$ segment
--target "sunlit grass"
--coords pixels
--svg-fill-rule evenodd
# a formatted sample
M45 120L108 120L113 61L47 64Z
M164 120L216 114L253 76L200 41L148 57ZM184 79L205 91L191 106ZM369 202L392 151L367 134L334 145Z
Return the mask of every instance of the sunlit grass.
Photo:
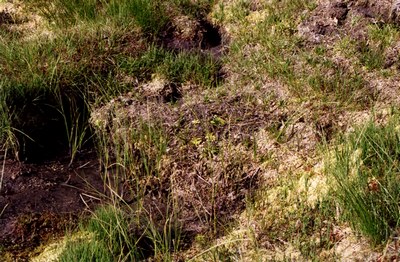
M394 235L398 228L400 216L400 207L399 203L400 195L400 183L398 177L400 171L398 161L400 153L399 118L396 112L385 125L378 125L371 121L367 124L358 128L351 134L342 138L339 145L334 152L333 159L327 171L335 177L338 187L337 192L340 200L343 206L343 213L346 220L350 222L353 226L372 239L375 244L380 244L387 240Z
M268 244L279 247L291 244L305 259L318 260L323 252L333 248L331 229L337 223L332 196L325 197L314 205L307 204L307 192L299 192L300 180L308 187L313 174L303 172L315 152L302 152L303 162L290 171L278 169L280 164L274 157L293 138L289 131L298 122L309 126L313 133L328 109L312 111L314 107L330 107L337 111L366 109L373 104L376 94L370 87L366 74L384 70L387 50L399 39L398 29L391 25L372 24L363 43L344 36L330 47L320 43L311 45L299 33L298 27L316 7L316 1L289 0L255 3L251 1L129 0L73 0L31 1L26 4L45 18L53 35L48 38L21 41L21 36L8 33L0 41L0 150L17 155L25 148L24 144L35 140L30 134L32 124L26 118L33 108L44 112L63 127L60 135L68 150L71 165L84 146L88 144L97 150L106 194L102 195L112 205L98 209L79 230L90 232L93 238L70 242L59 261L130 261L152 257L161 261L172 261L184 245L200 240L202 248L191 258L209 260L240 260L246 257L242 250L227 247L230 243L251 244L252 251L258 254ZM395 116L387 126L368 125L341 139L328 173L334 176L338 184L337 194L342 202L344 218L358 230L371 238L374 244L385 243L398 228L399 215L398 200L398 120ZM259 228L247 227L249 234L237 240L213 243L211 238L229 231L231 224L217 216L229 216L218 212L218 195L225 193L235 196L237 188L250 191L260 185L243 185L254 165L268 176L268 168L280 170L278 182L274 181L276 188L263 188L252 198L246 199L247 210L258 223ZM141 95L142 87L158 77L171 84L196 90L184 90L181 97L159 103L179 117L167 119L152 115L148 120L135 115L135 122L128 117L119 123L114 110L106 111L106 118L117 123L104 129L89 121L92 111L104 105L116 105L129 92L126 104L138 102L147 105L151 98ZM185 244L177 216L180 207L173 194L174 187L164 168L179 169L179 164L192 166L197 178L208 185L205 195L198 198L194 209L198 219L209 227L203 235L194 236ZM204 49L176 50L168 47L163 41L176 33L172 20L185 16L202 21L214 19L228 39L225 43L230 51L220 57ZM166 219L160 222L144 207L143 198L150 202L150 191L164 189L167 209L158 212ZM275 141L262 156L258 156L253 134L263 128ZM222 106L232 107L232 113L252 111L266 123L255 124L244 117L236 119L219 115ZM275 97L262 94L270 91L267 82L290 91L272 103ZM198 119L186 118L187 107L197 107ZM292 116L297 109L312 108L299 118ZM338 54L353 62L347 67L339 62ZM190 164L177 162L186 153ZM336 130L337 119L332 119L332 130ZM248 102L263 106L246 108ZM299 153L292 150L288 153L288 158ZM176 166L164 164L176 160ZM220 193L225 187L233 191ZM235 151L242 146L247 152ZM305 182L300 179L300 173L306 177ZM229 79L224 86L223 76ZM232 129L238 132L231 136Z

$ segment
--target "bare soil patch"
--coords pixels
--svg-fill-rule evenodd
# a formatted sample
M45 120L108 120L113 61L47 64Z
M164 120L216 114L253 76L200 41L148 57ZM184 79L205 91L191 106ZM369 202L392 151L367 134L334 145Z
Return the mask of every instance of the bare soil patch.
M3 252L11 252L10 259L14 261L27 261L30 254L35 248L49 241L65 234L67 228L75 229L77 220L90 208L100 203L90 196L97 196L103 192L103 184L99 175L98 162L93 156L88 155L83 159L78 160L73 167L68 167L68 159L61 159L41 164L29 164L18 162L14 160L6 160L4 168L3 181L0 193L0 241Z
M309 18L299 25L299 32L311 43L321 43L328 44L339 37L341 35L345 34L359 40L365 40L368 25L379 23L396 23L392 18L391 12L392 8L391 1L360 1L354 0L350 1L340 0L338 1L320 1L318 7L314 10Z

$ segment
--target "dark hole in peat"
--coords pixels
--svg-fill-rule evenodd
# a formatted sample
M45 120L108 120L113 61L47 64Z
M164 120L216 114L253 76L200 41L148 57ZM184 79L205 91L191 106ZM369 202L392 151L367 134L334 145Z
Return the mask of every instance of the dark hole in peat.
M0 25L5 24L13 24L15 23L15 19L13 17L7 10L4 10L0 12Z
M222 41L222 38L219 29L211 24L211 23L205 20L201 20L200 23L203 32L203 36L200 43L201 49L209 49L214 48L221 45Z
M170 84L165 86L161 92L161 95L163 99L163 102L168 103L176 103L182 96L180 85L176 83L170 83Z
M183 51L194 51L198 50L207 51L214 51L214 49L222 49L222 38L219 27L215 26L208 21L203 19L197 21L197 22L190 31L192 31L194 35L188 36L183 35L176 26L170 26L158 40L157 43L161 46L166 48L166 49L178 52Z
M24 94L23 99L16 99L12 102L14 110L17 114L14 126L17 131L16 135L19 145L19 149L18 156L20 160L30 163L40 163L70 156L70 141L80 134L81 130L87 126L89 115L88 109L82 95L69 92L61 94L61 98L57 97L53 94L46 93L33 96ZM86 130L83 141L88 140L90 136L88 127Z

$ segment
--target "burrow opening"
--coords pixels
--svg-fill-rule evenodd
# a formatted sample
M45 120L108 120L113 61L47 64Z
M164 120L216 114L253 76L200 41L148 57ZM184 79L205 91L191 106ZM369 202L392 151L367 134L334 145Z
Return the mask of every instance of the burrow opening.
M189 31L193 33L189 36L183 34L179 29L172 25L165 31L164 35L159 38L158 43L161 47L177 52L184 51L191 51L200 50L204 52L214 49L222 48L223 39L219 27L214 25L208 21L203 19L201 19L196 22Z
M88 148L92 143L91 139L92 135L89 127L88 129L89 110L82 94L72 92L64 92L58 95L53 93L45 92L25 94L18 96L12 96L11 107L15 114L12 124L16 131L15 134L18 142L17 157L22 161L29 163L42 163L48 161L70 157L74 139L81 135L84 143L79 144L84 148Z
M6 10L2 10L4 11L0 11L0 25L7 24L15 24L16 22L16 21L11 13Z
M203 32L203 37L201 43L201 49L209 49L217 47L221 45L222 43L222 37L219 28L213 25L209 22L206 20L201 20L200 22Z

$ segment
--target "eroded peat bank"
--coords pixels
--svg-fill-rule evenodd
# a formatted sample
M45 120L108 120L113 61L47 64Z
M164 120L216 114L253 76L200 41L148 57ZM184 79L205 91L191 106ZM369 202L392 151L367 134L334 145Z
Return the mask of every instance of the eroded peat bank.
M0 2L0 243L0 256L7 261L328 261L344 260L383 261L399 258L397 235L399 216L398 166L399 114L399 1L318 0L314 1L200 0L85 0L19 0Z

